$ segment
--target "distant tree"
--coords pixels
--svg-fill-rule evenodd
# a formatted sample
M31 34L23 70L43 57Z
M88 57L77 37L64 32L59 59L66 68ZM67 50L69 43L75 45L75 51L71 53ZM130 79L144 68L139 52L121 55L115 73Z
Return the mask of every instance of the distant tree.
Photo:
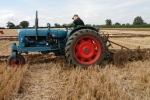
M23 28L27 28L29 26L29 22L27 21L21 21L19 25Z
M129 24L131 23L126 23L127 26L131 25Z
M53 25L56 27L60 27L60 24L56 23Z
M124 22L122 25L123 26L125 26Z
M111 19L106 19L105 23L106 21L106 25L112 25L112 23Z
M10 29L15 28L15 24L13 24L13 23L9 21L8 23L7 21L7 26L6 27Z
M21 29L20 25L16 25L15 28L19 29L20 27Z
M122 25L120 23L116 22L115 25Z
M143 24L145 25L149 25L145 22Z
M0 29L5 29L5 27L0 27Z
M87 24L84 26L93 26L91 24Z
M134 19L133 24L134 25L140 25L144 24L144 21L141 16L138 16Z

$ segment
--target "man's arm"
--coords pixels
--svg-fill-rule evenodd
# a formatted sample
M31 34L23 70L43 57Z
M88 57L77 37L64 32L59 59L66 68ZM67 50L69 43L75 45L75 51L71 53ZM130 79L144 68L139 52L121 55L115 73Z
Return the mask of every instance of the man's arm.
M75 25L73 21L72 23L68 24L65 25L68 27L75 27Z

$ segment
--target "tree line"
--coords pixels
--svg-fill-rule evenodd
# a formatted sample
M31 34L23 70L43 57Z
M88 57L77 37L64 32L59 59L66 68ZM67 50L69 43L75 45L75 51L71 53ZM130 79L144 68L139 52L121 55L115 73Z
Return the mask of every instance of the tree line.
M17 28L15 29L23 28L27 28L29 26L29 22L27 21L21 21L19 25L15 25L15 24L9 21L8 20L7 25L6 27L10 29L12 29Z
M124 26L127 25L125 26L133 25L137 26L135 25L145 25L143 26L148 25L146 22L145 23L141 16L137 16L135 19L134 17L133 24L128 23L124 24L126 23L120 24L122 23L117 22L113 24L112 23L111 19L106 19L105 22L107 24L103 25L96 25L86 24L86 26L110 26L115 25L122 26L120 25ZM54 26L57 27L61 27L61 25L57 23L55 23ZM149 23L149 25L150 25L150 24Z
M131 24L132 25L147 25L146 21L145 23L141 16L137 16L135 19L134 17L133 24ZM117 22L114 24L112 24L112 23L111 19L106 19L106 21L105 21L107 26L112 25L121 25L119 22ZM127 24L121 24L124 25L131 25L129 23L125 23Z
M124 23L122 24L118 22L117 22L113 24L112 25L112 20L110 19L106 19L105 22L107 24L103 25L96 25L86 24L86 26L100 27L105 28L124 28L122 27L131 28L141 28L139 27L143 28L147 28L150 27L150 22L149 24L144 21L141 16L136 16L138 17L135 17L132 24L128 23ZM29 22L27 21L22 21L18 24L20 25L15 25L15 24L9 21L7 23L7 27L6 25L7 28L12 29L17 28L15 29L24 28L28 28L29 26ZM54 27L62 27L60 24L56 23L55 22ZM4 27L0 27L1 28L2 28Z

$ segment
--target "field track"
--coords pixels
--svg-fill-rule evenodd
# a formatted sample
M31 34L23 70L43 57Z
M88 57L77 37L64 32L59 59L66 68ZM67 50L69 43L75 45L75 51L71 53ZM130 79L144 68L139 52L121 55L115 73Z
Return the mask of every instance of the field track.
M30 64L44 63L46 63L55 62L53 63L57 62L57 59L63 59L63 57L56 57L52 55L54 54L49 54L44 56L41 54L32 54L28 55L23 55L26 59L27 61L26 62ZM0 63L8 61L7 60L8 56L0 56ZM39 59L34 59L37 58Z
M0 36L0 38L18 38L18 36Z
M0 36L0 40L4 40L13 41L18 41L18 36Z
M50 63L51 62L56 63L58 59L62 59L65 63L65 60L63 56L62 57L60 56L56 57L58 56L54 56L54 54L48 54L44 55L40 54L29 54L25 55L27 54L22 55L26 58L27 62L28 63L34 65L32 64L42 63L40 64L45 63ZM6 55L1 55L0 58L0 63L5 62L7 62L7 58L10 56ZM139 53L143 53L143 54L147 52L145 51L150 51L150 48L146 48L148 49L141 49L141 52ZM133 49L131 50L132 54L136 54L137 53L137 49ZM121 49L110 49L111 52L115 52ZM150 55L148 52L149 56L148 54L149 57ZM37 58L39 59L34 59Z

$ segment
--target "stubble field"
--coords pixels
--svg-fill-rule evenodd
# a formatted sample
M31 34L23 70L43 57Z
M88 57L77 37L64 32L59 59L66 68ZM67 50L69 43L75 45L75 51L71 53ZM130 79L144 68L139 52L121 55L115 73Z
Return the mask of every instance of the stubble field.
M124 68L119 68L111 64L107 64L105 67L101 68L100 66L90 67L86 70L79 67L75 68L71 67L67 62L66 64L64 57L57 57L52 53L46 55L42 55L39 53L35 53L23 54L26 60L26 65L20 68L16 68L8 67L6 63L7 57L11 54L10 47L13 42L17 42L17 30L12 30L4 29L4 34L0 34L0 99L27 100L69 100L150 100L150 59L143 61L136 61L127 63ZM110 34L110 40L125 46L129 48L134 49L139 46L142 48L150 48L150 29L104 29L100 30ZM116 49L120 49L120 47L114 46L112 47Z

